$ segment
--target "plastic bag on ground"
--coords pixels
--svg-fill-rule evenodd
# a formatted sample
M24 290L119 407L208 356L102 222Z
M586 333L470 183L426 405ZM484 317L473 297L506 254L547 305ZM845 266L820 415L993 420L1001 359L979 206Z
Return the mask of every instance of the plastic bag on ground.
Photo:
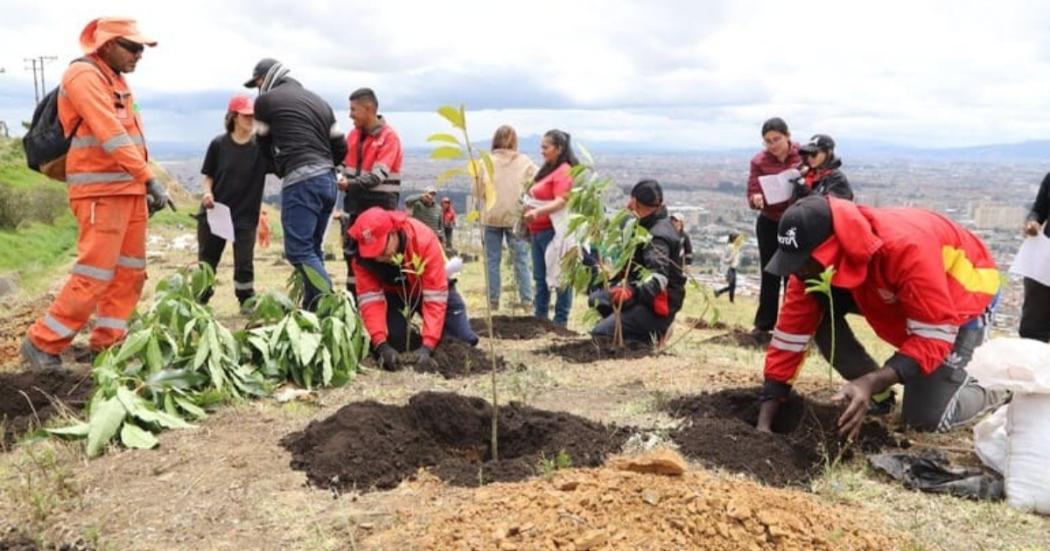
M1029 339L1000 338L991 340L977 349L966 370L986 388L1012 390L1014 394L1012 401L1005 409L1005 423L998 419L1000 412L975 427L975 446L983 461L994 468L996 463L1004 476L1007 502L1015 508L1050 515L1050 447L1050 348L1049 344Z

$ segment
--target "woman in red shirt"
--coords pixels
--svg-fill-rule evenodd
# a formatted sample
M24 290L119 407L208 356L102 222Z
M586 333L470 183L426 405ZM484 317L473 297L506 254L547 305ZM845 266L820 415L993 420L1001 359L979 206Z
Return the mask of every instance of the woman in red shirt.
M533 279L536 285L534 300L534 316L548 320L551 288L547 284L547 268L545 253L555 236L555 231L549 215L566 208L572 185L571 167L579 164L571 148L569 133L558 130L550 130L541 139L541 153L544 163L536 175L527 195L533 200L544 202L542 206L532 208L526 207L523 216L527 224L531 238L533 269ZM556 290L554 324L563 327L567 325L572 299L572 287L567 286Z
M777 250L777 232L779 221L789 202L766 204L759 181L760 176L775 175L790 169L797 169L801 164L798 144L792 141L787 124L778 116L764 122L761 131L764 147L751 161L749 178L747 186L748 203L751 208L759 211L756 222L756 233L760 257L761 279L758 309L755 315L753 332L757 338L768 339L777 322L781 285L781 278L763 270Z

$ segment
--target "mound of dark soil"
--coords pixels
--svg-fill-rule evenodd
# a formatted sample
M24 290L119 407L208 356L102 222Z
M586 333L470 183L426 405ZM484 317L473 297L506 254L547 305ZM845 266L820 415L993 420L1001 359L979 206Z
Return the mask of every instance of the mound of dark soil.
M25 372L0 374L0 423L4 428L2 439L4 446L8 445L23 434L42 425L50 418L58 413L63 405L73 411L79 411L88 399L92 386L92 381L89 373L59 372L46 374L29 371Z
M770 334L756 334L749 330L738 327L733 327L726 333L714 336L702 342L708 343L747 348L756 348L764 350L768 347L770 340Z
M436 373L447 379L459 378L491 372L491 360L486 347L470 345L457 339L447 338L442 340L432 354L433 365L417 365L415 352L421 345L421 338L414 332L410 337L407 348L404 342L389 341L391 345L400 352L399 362L402 367L425 373ZM512 366L501 357L496 355L497 371L503 371ZM373 357L368 357L364 362L369 367L375 368L379 366Z
M527 340L541 338L550 334L568 337L577 336L578 333L556 325L549 320L528 316L497 315L492 317L494 336L499 339L516 340ZM474 318L470 320L472 329L480 336L487 337L489 334L487 321L483 318Z
M794 394L781 406L773 427L774 434L761 433L754 428L758 418L760 388L730 389L693 396L686 396L670 401L664 409L673 416L684 420L683 426L671 435L683 453L710 466L748 474L771 486L805 485L827 464L838 459L847 460L857 451L868 453L891 447L907 446L907 442L898 442L880 421L865 420L858 441L847 447L837 434L836 422L841 410L839 405L813 401Z
M412 397L407 406L392 406L371 401L350 403L325 420L312 422L302 431L287 435L281 442L293 455L290 467L306 472L310 483L321 488L370 490L393 488L423 467L447 482L461 486L476 486L490 482L521 480L537 474L541 460L552 458L564 449L575 467L599 466L608 455L619 451L628 436L627 430L611 427L566 413L539 410L516 403L501 407L499 413L499 462L491 461L490 438L492 408L486 400L447 393L423 392Z
M628 341L621 347L614 346L611 339L603 337L596 337L590 339L565 343L557 343L552 345L547 349L548 353L558 356L570 363L589 363L604 360L627 359L636 359L648 356L654 356L659 354L652 344Z

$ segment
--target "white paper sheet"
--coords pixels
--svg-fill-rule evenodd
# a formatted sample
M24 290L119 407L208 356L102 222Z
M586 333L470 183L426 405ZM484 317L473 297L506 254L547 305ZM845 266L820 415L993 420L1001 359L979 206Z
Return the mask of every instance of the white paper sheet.
M786 202L792 197L794 188L793 180L801 176L800 172L796 169L789 169L775 175L761 176L758 178L766 204L771 205Z
M1050 286L1050 239L1040 233L1038 236L1028 237L1022 242L1021 246L1010 267L1010 273L1019 275L1033 279L1045 285Z
M213 208L205 209L210 230L213 235L220 237L231 243L235 241L235 235L231 212L230 208L226 205L221 203L215 202Z

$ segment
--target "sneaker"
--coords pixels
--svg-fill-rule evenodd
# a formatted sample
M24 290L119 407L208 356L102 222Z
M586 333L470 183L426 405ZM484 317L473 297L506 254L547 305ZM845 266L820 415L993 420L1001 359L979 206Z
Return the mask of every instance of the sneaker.
M896 402L896 392L891 390L887 395L880 400L877 400L875 396L871 398L867 411L867 415L878 416L885 416L892 412L892 410Z
M247 301L241 303L239 308L240 314L244 316L249 317L253 314L254 308L252 304Z
M27 335L23 340L21 347L21 353L24 361L33 370L43 372L64 370L60 356L47 353L37 348L31 341Z

